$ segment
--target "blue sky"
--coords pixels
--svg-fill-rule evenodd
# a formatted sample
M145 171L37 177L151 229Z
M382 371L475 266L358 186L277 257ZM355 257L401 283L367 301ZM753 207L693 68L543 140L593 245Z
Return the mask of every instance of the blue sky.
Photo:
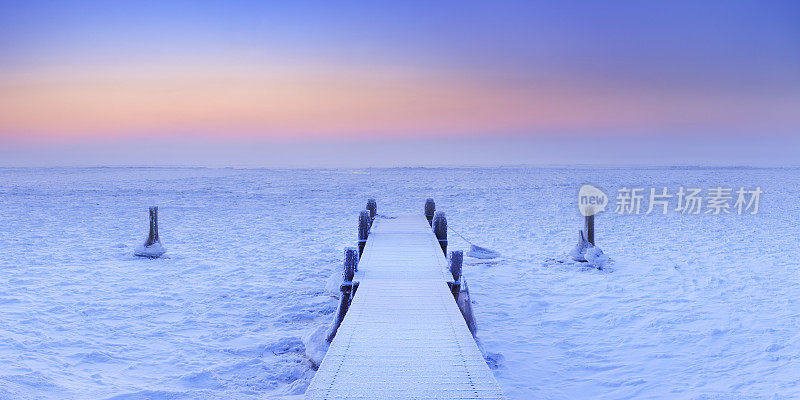
M0 143L33 150L75 145L122 146L131 141L159 138L172 143L268 143L272 141L395 140L562 140L565 147L586 139L646 144L648 140L695 138L708 142L732 137L770 143L754 148L766 156L781 143L795 143L800 125L800 3L787 1L631 1L407 2L91 1L2 1L0 29ZM404 155L396 154L396 164L404 164ZM31 152L31 163L44 161ZM730 154L753 150L732 148Z

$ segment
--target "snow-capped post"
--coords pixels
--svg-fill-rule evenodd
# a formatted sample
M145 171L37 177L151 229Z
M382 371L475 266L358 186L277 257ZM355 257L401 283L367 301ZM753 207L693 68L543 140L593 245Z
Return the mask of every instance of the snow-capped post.
M602 270L608 265L611 260L596 244L594 228L594 215L585 217L585 222L584 227L579 233L578 242L573 250L568 255L575 261L588 263L588 265Z
M430 225L432 226L432 220L434 216L435 210L435 203L433 199L432 198L428 198L425 203L424 210L425 215Z
M327 341L331 342L335 336L348 310L359 284L358 282L353 282L355 272L357 269L358 258L356 255L356 249L352 247L347 247L344 252L343 281L340 287L341 294L339 308L338 306L336 317L327 337Z
M445 213L441 211L437 211L434 215L432 223L433 230L435 235L438 240L444 254L447 255L447 222L446 218Z
M453 277L453 281L447 282L455 299L458 300L458 296L460 291L461 284L462 272L463 252L459 250L460 251L451 251L449 254L449 270Z
M585 238L590 244L595 245L594 224L594 215L585 216L584 235Z
M363 253L367 240L369 234L369 230L371 225L370 211L366 210L362 210L359 217L358 244L359 258Z
M367 202L366 208L370 213L370 217L373 221L377 213L377 204L375 199L374 198L370 198Z
M453 277L454 281L448 283L455 300L468 327L473 336L475 335L477 328L476 322L471 308L471 304L469 290L466 280L462 274L463 252L459 250L450 252L448 257L449 263L449 270ZM436 226L436 219L434 219L434 226ZM437 216L440 214L437 211Z
M473 312L471 308L471 303L469 291L468 286L466 280L462 279L461 289L456 299L457 304L468 327L473 336L476 334L477 328L477 324Z
M146 240L144 244L136 248L134 252L134 255L142 257L155 258L162 256L165 252L163 245L161 244L158 232L158 206L149 207L150 222L148 238Z
M354 274L357 270L358 258L355 247L346 247L344 253L344 262L343 281L353 281Z
M461 279L463 258L463 253L460 249L456 251L451 251L449 254L449 269L455 281L459 281Z

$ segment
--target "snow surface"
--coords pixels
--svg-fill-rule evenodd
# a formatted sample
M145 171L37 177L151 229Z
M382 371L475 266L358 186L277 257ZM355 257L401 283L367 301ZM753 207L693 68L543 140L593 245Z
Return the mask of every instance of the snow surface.
M437 209L447 212L449 224L474 243L503 254L496 260L464 259L463 275L469 280L480 345L504 392L511 398L688 399L800 397L800 264L794 257L800 235L800 169L693 168L511 168L451 169L417 168L346 170L252 170L185 168L59 168L53 169L0 169L0 377L0 399L143 398L258 398L302 395L315 370L307 354L322 352L314 338L330 324L338 302L326 289L326 281L341 269L343 247L355 245L358 214L369 197L376 197L382 216L422 211L425 198L435 197ZM584 221L574 202L578 188L587 181L605 189L612 202L619 187L670 187L761 186L764 191L758 215L614 215L613 206L596 217L596 243L614 263L603 270L586 267L567 256ZM168 258L149 259L132 256L148 229L148 206L159 205L160 238L169 246ZM468 249L470 244L451 234L450 249Z

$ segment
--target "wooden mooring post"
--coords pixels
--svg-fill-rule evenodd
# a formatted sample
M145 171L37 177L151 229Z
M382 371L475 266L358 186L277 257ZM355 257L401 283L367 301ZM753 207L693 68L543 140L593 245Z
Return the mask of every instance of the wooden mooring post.
M347 247L344 252L343 281L340 287L340 301L335 321L328 334L327 341L331 342L335 336L348 310L359 284L353 281L356 270L357 272L358 256L354 247Z
M595 226L594 215L588 215L590 216L585 216L583 229L579 231L578 241L574 249L569 253L573 260L580 262L586 262L585 253L589 247L595 246Z
M431 224L432 227L432 222L436 208L434 200L431 198L427 198L425 204L424 209L424 213L427 220L430 226Z
M377 215L377 204L375 199L374 198L370 198L367 202L366 209L369 211L371 220L374 220L376 215Z
M585 217L584 230L585 237L587 241L593 245L595 245L595 232L594 215L590 215Z
M463 251L457 250L459 251L451 251L448 258L449 270L453 277L453 281L447 282L455 299L457 300L461 285L462 271L463 255Z
M438 240L442 250L445 255L447 254L447 247L448 243L447 238L447 222L446 218L445 213L441 211L437 211L433 218L432 227L435 235Z
M476 334L477 328L477 324L471 307L470 292L466 280L462 278L461 289L456 298L456 302L470 332L473 336Z
M149 216L150 220L148 236L144 244L140 246L134 251L134 255L141 257L154 258L158 258L163 255L166 251L160 241L158 230L158 206L153 206L149 208Z
M372 219L370 216L370 211L366 210L362 210L359 216L358 239L358 252L359 258L363 253L368 237L369 233L372 223Z
M462 315L471 333L475 335L477 329L477 325L471 307L471 303L469 291L466 281L462 274L463 251L451 251L448 258L449 270L454 280L447 283Z
M157 242L160 242L158 231L158 206L154 206L149 208L150 219L149 234L145 244L145 246L149 246Z

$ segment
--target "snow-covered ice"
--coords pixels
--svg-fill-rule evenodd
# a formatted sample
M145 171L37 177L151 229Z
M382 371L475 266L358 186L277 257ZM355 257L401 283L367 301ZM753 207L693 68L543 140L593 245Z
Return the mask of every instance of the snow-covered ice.
M800 398L800 265L794 256L800 234L800 169L696 168L519 168L411 168L348 170L250 170L190 168L90 168L0 169L0 386L0 398L38 398L257 398L301 395L314 374L312 359L325 352L318 339L330 324L338 304L328 279L341 274L342 248L355 245L358 214L369 197L375 197L382 217L422 210L426 197L434 197L438 209L447 212L448 224L471 240L502 255L493 259L464 258L463 275L468 279L480 344L503 390L511 398L598 399ZM605 188L612 202L618 187L671 187L760 186L764 190L758 215L613 214L613 204L596 218L596 242L614 266L598 271L568 257L583 221L574 202L578 188L587 181ZM147 207L159 205L159 236L169 247L169 258L149 259L132 256L147 230ZM449 248L467 250L470 244L451 234Z
M500 257L501 255L495 251L479 246L472 244L471 243L469 249L466 256L481 259L491 259Z
M143 244L136 247L134 251L134 255L142 257L154 258L158 258L165 254L166 250L163 245L159 241L149 245Z

